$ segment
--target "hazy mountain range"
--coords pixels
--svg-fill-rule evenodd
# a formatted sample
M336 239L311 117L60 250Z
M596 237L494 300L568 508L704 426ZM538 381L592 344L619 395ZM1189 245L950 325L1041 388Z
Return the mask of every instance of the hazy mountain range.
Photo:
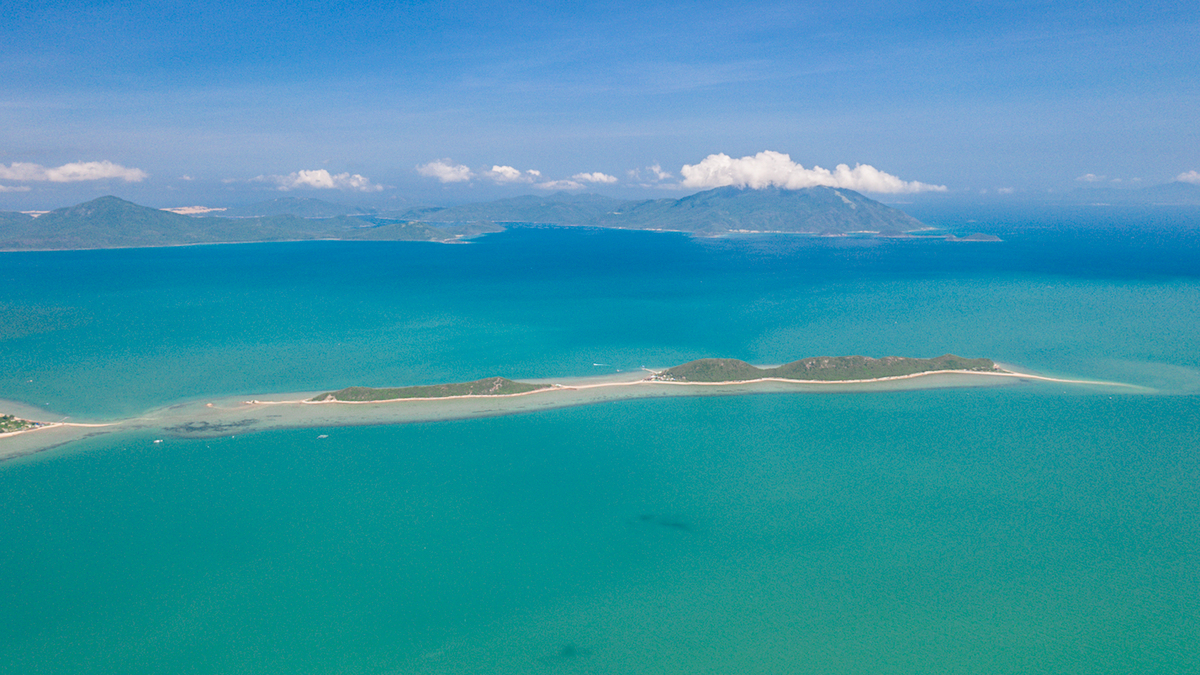
M33 217L24 213L0 212L0 249L9 250L139 247L228 242L256 242L318 239L451 241L501 229L510 224L543 224L679 231L709 236L733 232L785 232L834 235L864 231L892 237L923 228L922 223L903 212L846 189L819 187L795 190L722 187L679 198L632 201L587 194L560 193L546 196L528 196L450 207L418 207L386 212L306 198L286 197L199 215L184 215L142 206L110 196Z

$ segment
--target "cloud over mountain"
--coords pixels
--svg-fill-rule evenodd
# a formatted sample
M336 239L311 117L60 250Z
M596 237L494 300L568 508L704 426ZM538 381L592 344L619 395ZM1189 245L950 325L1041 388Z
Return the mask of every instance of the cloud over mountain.
M583 188L583 183L573 180L552 180L536 184L535 187L547 190L574 190Z
M1179 174L1175 179L1176 181L1196 184L1200 185L1200 172L1194 170L1193 170Z
M594 172L590 173L580 173L572 176L572 180L581 182L610 184L615 183L619 180L616 177L599 172Z
M366 192L377 192L383 190L383 186L374 184L365 176L346 172L338 174L330 174L325 168L316 170L304 170L293 172L287 175L261 175L251 180L258 182L274 183L279 190L284 191L301 188L318 189L336 189Z
M683 177L682 186L690 188L707 188L727 186L747 187L758 189L773 186L788 189L797 189L820 186L845 188L862 192L885 193L910 193L932 191L947 191L945 186L931 185L915 181L906 181L867 165L856 165L852 170L847 164L840 164L832 171L817 166L807 169L791 160L790 155L771 151L765 151L752 156L735 159L722 153L710 155L696 165L684 165L680 171Z
M0 164L0 179L22 181L44 181L60 183L75 182L109 179L119 179L129 182L139 182L147 178L148 174L140 169L124 167L109 161L72 162L58 167L49 168L38 164L17 162L7 166Z

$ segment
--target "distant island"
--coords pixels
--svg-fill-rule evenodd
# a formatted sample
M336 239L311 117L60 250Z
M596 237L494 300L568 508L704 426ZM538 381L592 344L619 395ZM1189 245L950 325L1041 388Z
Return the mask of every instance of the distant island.
M754 233L793 233L824 236L864 234L890 238L913 237L912 232L929 229L911 216L850 190L820 187L793 190L720 187L677 199L629 201L588 194L559 193L545 196L529 196L451 207L417 207L384 212L303 198L286 197L239 207L190 207L168 210L146 207L111 196L37 215L15 212L0 212L0 250L61 250L173 246L199 244L320 240L457 242L518 224L574 226L682 232L702 236ZM954 241L997 241L993 235L973 234L960 239L949 235L929 237Z
M926 373L951 371L998 372L998 368L992 360L984 358L969 359L949 354L928 359L889 356L878 359L860 356L828 357L811 357L772 368L760 368L736 359L700 359L656 373L647 379L662 382L703 382L707 383L756 380L766 378L797 381L864 381L908 376Z
M740 360L708 358L657 371L634 371L553 381L521 382L497 376L467 382L388 388L354 387L321 393L275 394L253 399L228 397L169 405L127 419L85 422L55 415L56 421L27 420L10 414L0 415L0 462L90 437L141 430L158 444L169 438L211 438L275 429L405 423L472 418L641 398L762 393L804 393L864 391L896 391L950 387L978 387L1038 381L1094 387L1120 387L1130 391L1150 391L1122 383L1049 377L1000 368L988 358L967 359L949 354L929 359L899 357L813 357L774 367L760 368Z
M859 356L809 358L772 368L760 368L740 360L712 358L701 359L653 373L640 381L650 383L700 383L709 384L754 382L768 380L803 382L868 382L946 372L982 372L1003 373L992 360L984 358L969 359L948 354L930 359L899 357L872 358ZM464 383L388 388L353 387L319 394L308 402L376 402L409 399L427 399L472 396L511 396L552 389L557 385L518 382L501 377L494 377Z

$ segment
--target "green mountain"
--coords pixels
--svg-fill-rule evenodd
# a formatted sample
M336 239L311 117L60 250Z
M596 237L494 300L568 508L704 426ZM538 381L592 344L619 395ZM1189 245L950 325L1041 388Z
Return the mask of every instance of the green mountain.
M18 212L0 211L0 228L7 226L15 226L25 224L33 220L33 216L24 213Z
M998 370L992 360L983 358L969 359L948 354L930 359L895 357L874 358L858 356L832 357L811 357L773 368L760 368L736 359L702 359L668 369L658 373L652 378L661 381L692 382L728 382L745 381L768 377L802 381L838 381L872 379L910 375L925 372L955 370L987 372Z
M555 194L542 197L527 196L433 210L417 209L396 214L400 217L431 222L514 222L683 231L701 234L715 234L733 231L768 231L818 233L841 233L857 231L900 232L922 228L922 224L906 214L850 190L818 187L795 190L771 188L757 190L724 186L681 198L640 201L625 201L594 195Z
M252 218L192 217L142 206L111 196L107 196L74 206L56 210L35 218L0 218L0 250L79 249L167 246L205 243L232 243L329 239L363 239L449 241L464 235L465 228L404 227L397 223L381 228L360 219L346 216L312 219L289 215Z
M723 187L676 199L626 201L595 195L562 194L520 197L440 209L424 207L396 213L346 215L346 207L314 199L285 197L225 212L220 216L190 216L149 208L110 196L46 213L35 219L20 213L0 213L0 250L109 248L165 246L205 243L278 241L324 239L449 241L503 229L496 223L541 223L634 229L672 230L708 235L740 231L765 231L837 234L858 231L897 233L922 227L920 221L850 190L819 187L797 190L768 189L756 190Z
M618 226L676 230L709 234L740 230L815 233L842 233L858 231L899 232L922 228L922 224L910 216L851 190L820 187L791 190L777 188L753 189L723 187L702 192L676 200L665 199L638 203L624 213L614 214L603 222Z
M599 225L605 217L637 203L590 194L583 195L561 192L545 196L523 196L482 203L469 204L446 208L420 207L395 213L397 218L435 222L540 223L570 225Z

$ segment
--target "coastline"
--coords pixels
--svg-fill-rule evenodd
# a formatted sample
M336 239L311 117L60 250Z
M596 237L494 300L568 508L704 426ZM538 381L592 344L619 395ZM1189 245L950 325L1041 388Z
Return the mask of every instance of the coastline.
M141 431L163 436L154 442L169 438L208 438L279 429L396 424L488 417L639 398L770 393L819 393L911 390L1009 385L1032 381L1087 386L1121 387L1145 392L1145 388L1121 383L1049 377L1006 369L992 372L961 370L932 371L863 380L797 380L769 377L737 381L711 382L662 381L649 379L643 370L618 375L525 381L546 386L535 390L509 394L472 394L423 398L405 398L371 401L310 400L320 392L300 392L250 398L233 397L165 406L133 418L97 423L35 420L43 426L0 435L0 462L38 453L96 436ZM0 401L0 412L17 408L21 417L30 418L30 408L17 403Z

